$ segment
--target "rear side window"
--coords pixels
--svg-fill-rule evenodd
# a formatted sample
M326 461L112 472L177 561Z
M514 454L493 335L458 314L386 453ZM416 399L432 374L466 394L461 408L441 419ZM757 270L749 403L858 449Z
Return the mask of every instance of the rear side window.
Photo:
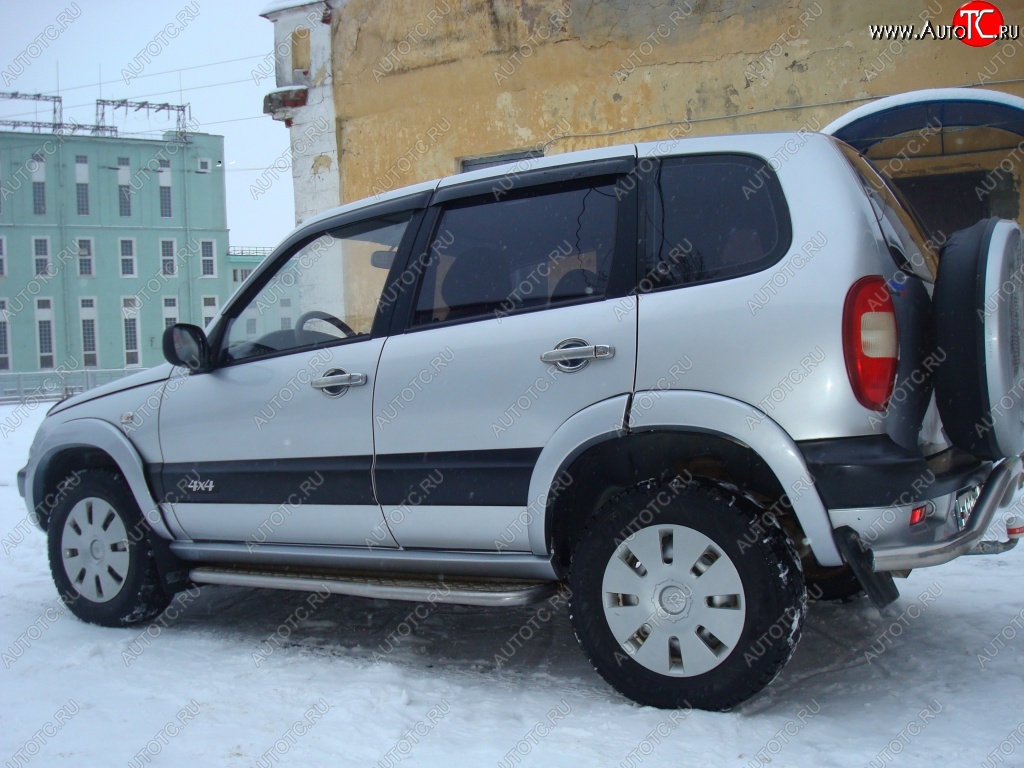
M649 203L648 250L644 281L657 289L716 281L761 271L780 260L791 244L791 225L785 199L776 175L765 161L750 156L722 154L664 159L655 176Z
M443 211L428 253L412 325L421 326L457 320L498 318L519 311L555 304L604 298L608 284L616 235L617 203L614 184L610 182L570 186L544 187L497 201L490 195L455 204Z

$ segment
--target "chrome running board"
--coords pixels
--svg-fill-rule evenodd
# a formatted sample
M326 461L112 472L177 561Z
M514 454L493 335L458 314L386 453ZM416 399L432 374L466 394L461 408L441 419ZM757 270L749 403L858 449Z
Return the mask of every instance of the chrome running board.
M287 573L258 570L209 567L201 567L190 570L191 581L201 584L228 585L338 594L359 597L419 602L444 603L489 607L525 605L545 600L558 590L558 582L491 581L459 579L443 580L428 578L291 572Z

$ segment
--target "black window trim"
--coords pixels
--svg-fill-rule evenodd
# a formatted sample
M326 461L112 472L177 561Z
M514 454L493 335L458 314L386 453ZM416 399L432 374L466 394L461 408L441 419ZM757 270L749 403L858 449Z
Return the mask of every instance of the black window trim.
M637 253L636 281L631 291L639 295L686 289L698 286L737 279L767 271L782 261L791 250L793 239L792 218L785 193L778 175L767 158L753 153L732 151L717 151L688 154L668 155L648 158L658 163L655 172L643 175L642 218L639 233L640 246ZM779 243L786 243L775 247L778 252L771 260L767 257L748 263L750 268L738 273L674 285L655 286L645 290L644 281L653 270L647 267L648 263L654 264L654 251L660 240L653 232L649 232L648 218L654 216L661 206L658 200L657 183L666 162L704 158L740 158L757 162L768 172L765 182L766 189L770 184L773 203L778 211Z
M497 182L501 176L459 184L437 190L432 198L430 207L420 226L420 234L407 256L405 268L393 278L400 288L388 335L420 332L495 319L492 313L418 326L412 324L416 301L423 279L431 245L436 237L442 214L448 208L473 202L484 203L489 198L495 202L514 197L526 190L535 191L537 187L545 186L556 192L559 186L595 183L604 178L622 185L622 194L619 200L615 242L608 284L604 296L571 298L538 306L518 308L508 311L507 317L603 301L616 300L628 295L637 281L636 271L638 260L628 254L636 252L638 240L640 183L622 183L632 179L637 167L635 157L629 156L534 170L517 174L506 189ZM401 279L411 273L415 279Z
M230 324L278 272L283 263L298 251L326 233L394 214L409 213L410 219L387 278L384 291L399 279L407 254L419 233L432 189L331 216L298 229L282 242L263 263L256 267L258 273L245 290L234 297L209 334L208 342L214 358L211 370L328 348L385 337L397 302L379 302L369 336L361 336L347 339L343 338L317 344L277 351L236 360L222 360L224 336Z

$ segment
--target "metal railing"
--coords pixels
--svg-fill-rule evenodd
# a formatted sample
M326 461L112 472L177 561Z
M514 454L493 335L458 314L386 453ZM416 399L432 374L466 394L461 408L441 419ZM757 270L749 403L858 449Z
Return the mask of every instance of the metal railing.
M0 404L24 403L30 401L59 400L67 396L74 395L138 372L145 369L135 368L125 369L90 369L60 372L54 371L0 373Z

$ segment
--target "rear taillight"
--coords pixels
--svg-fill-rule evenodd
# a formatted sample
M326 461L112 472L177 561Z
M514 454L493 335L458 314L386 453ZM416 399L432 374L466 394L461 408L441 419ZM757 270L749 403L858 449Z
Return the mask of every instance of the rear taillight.
M898 358L898 340L894 307L888 288L881 276L870 276L858 280L848 292L844 308L843 333L845 360L852 389L859 402L867 408L882 411L893 391Z

